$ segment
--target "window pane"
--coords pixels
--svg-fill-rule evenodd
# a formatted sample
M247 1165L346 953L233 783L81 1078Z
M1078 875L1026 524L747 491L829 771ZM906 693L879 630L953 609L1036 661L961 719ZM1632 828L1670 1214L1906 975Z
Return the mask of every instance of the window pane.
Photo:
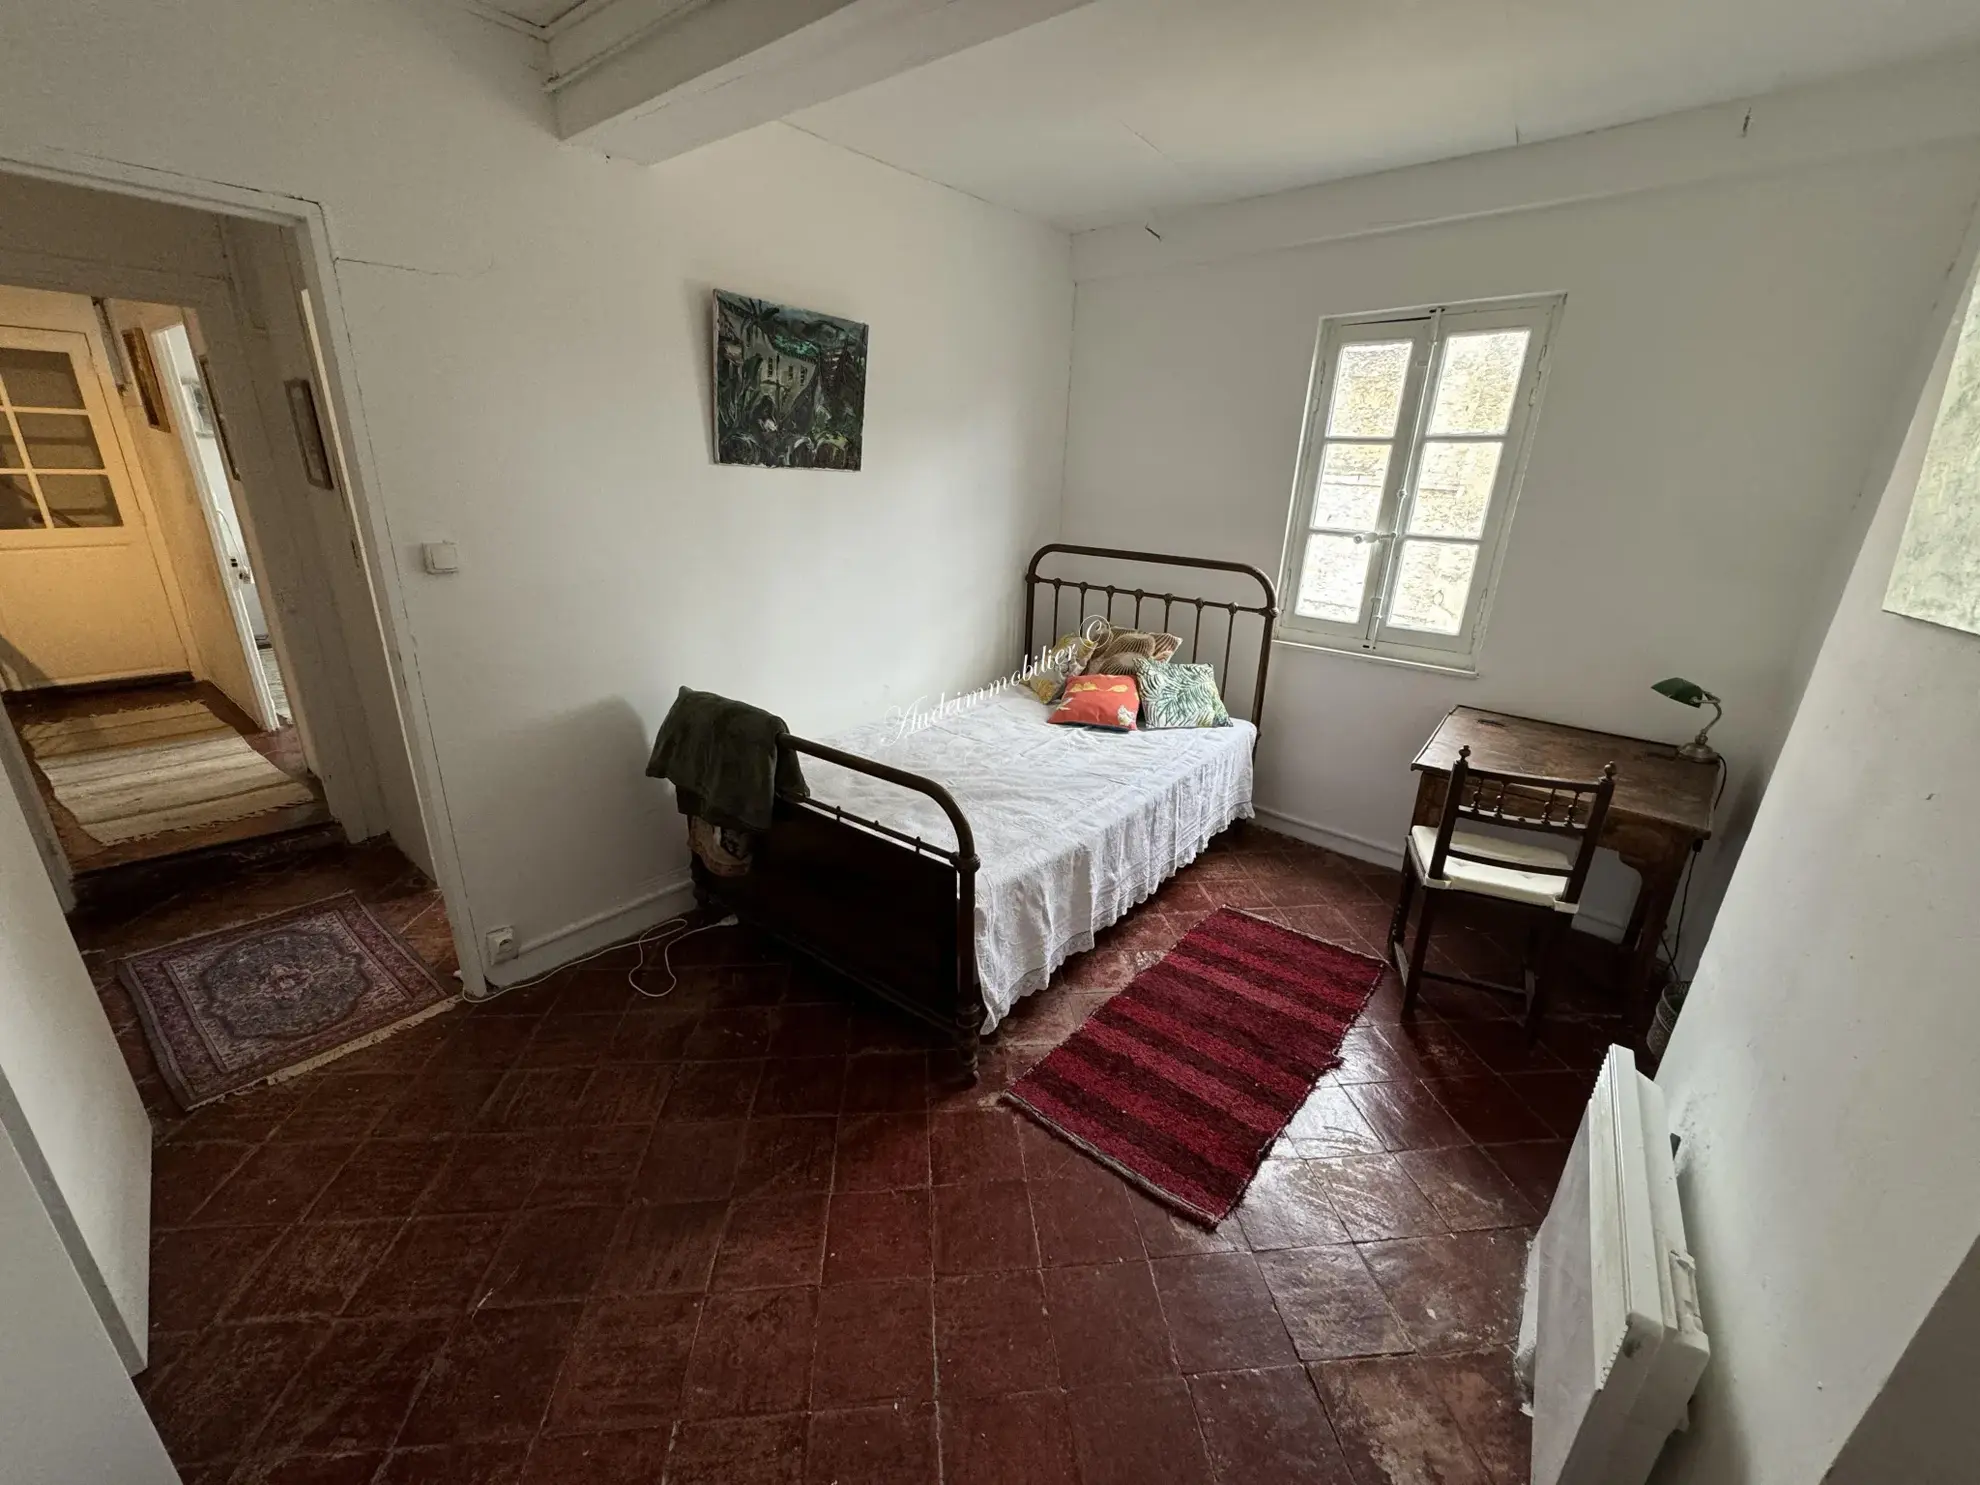
M1388 619L1391 626L1452 636L1460 631L1478 550L1474 545L1411 540L1403 542Z
M1325 448L1310 525L1355 531L1373 531L1379 513L1381 497L1391 455L1391 444L1329 444Z
M1354 343L1343 346L1339 352L1326 433L1333 437L1386 439L1393 436L1397 426L1412 341Z
M43 525L39 509L26 475L0 474L0 530L41 529Z
M0 468L24 468L25 464L4 414L0 414Z
M87 416L43 413L17 413L16 417L31 465L37 469L102 469L103 462Z
M81 409L84 403L69 357L64 353L0 347L0 384L4 384L8 400L17 406L28 406Z
M1502 433L1507 429L1529 339L1527 329L1452 335L1447 339L1428 431L1430 435Z
M1471 538L1481 537L1503 447L1498 441L1449 443L1425 442L1417 473L1415 494L1407 527L1411 535L1447 536Z
M59 528L120 526L122 522L116 508L109 481L103 475L83 474L40 475L39 480L53 526Z
M1360 618L1369 560L1374 544L1339 535L1313 534L1308 537L1295 612L1302 617L1352 623Z

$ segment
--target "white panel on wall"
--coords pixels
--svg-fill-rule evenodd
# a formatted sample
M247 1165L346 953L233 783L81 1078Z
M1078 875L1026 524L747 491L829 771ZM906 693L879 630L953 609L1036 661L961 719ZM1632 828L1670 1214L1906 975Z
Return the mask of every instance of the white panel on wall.
M80 1281L25 1166L5 1130L0 1130L0 1479L11 1485L78 1485L85 1481L119 1485L177 1485L179 1478Z
M127 1369L135 1373L144 1363L148 1331L151 1126L87 969L79 953L14 792L0 779L0 1137L11 1138L33 1179L97 1313L95 1324L112 1339Z

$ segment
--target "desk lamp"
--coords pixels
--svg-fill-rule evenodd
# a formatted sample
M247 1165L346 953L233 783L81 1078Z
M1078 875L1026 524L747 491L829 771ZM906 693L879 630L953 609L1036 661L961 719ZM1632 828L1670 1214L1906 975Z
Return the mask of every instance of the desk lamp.
M1672 677L1656 683L1652 689L1663 696L1693 708L1711 705L1715 716L1703 727L1692 741L1676 748L1677 756L1685 760L1703 763L1717 763L1721 757L1708 743L1708 733L1722 718L1722 706L1719 698L1695 683L1682 678Z

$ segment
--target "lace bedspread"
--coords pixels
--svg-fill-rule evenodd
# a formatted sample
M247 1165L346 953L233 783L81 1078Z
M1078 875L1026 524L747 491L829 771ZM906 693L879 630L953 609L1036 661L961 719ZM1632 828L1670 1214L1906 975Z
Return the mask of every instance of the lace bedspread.
M1027 691L1014 688L902 738L893 723L867 724L826 739L831 745L925 776L947 787L970 822L981 864L977 885L976 952L990 1028L1000 1022L1017 999L1042 987L1063 960L1092 946L1095 934L1143 900L1234 820L1251 817L1253 725L1236 719L1230 727L1112 733L1048 724L1045 707ZM811 758L803 763L813 797L951 849L956 836L940 809L927 797Z

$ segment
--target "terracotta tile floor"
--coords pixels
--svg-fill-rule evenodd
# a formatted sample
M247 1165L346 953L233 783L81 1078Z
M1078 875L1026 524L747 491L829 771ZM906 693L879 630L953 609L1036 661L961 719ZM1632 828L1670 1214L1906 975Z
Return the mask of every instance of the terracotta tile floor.
M140 1388L189 1485L280 1485L891 1482L1271 1485L1271 1481L1509 1483L1526 1479L1525 1428L1508 1377L1524 1246L1562 1165L1578 1102L1606 1040L1592 989L1569 995L1557 1028L1530 1050L1493 1000L1444 990L1406 1026L1391 976L1235 1216L1214 1233L1191 1227L1001 1105L997 1092L1215 905L1229 903L1346 944L1373 950L1387 918L1393 875L1247 827L1228 836L1009 1022L972 1089L947 1086L912 1030L733 930L697 939L698 963L670 1001L633 996L623 967L594 966L426 1025L305 1078L160 1124L151 1365ZM394 913L413 912L425 887L356 852L352 861L162 908L97 940L106 951L319 894L339 871L359 873ZM1454 958L1488 968L1508 955L1498 927L1481 920L1451 935Z

